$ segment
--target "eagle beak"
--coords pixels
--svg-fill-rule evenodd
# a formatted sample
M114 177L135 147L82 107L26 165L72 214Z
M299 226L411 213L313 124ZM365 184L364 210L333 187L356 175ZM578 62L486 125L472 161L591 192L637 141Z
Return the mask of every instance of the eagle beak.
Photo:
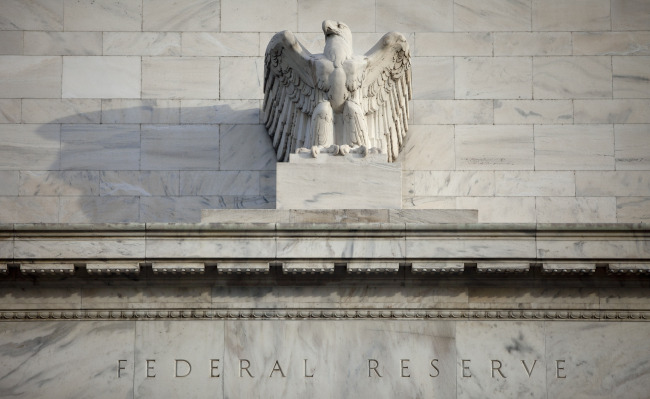
M336 21L326 20L322 22L322 28L325 35L326 36L330 35L331 34L337 34L337 32L335 28L337 25Z

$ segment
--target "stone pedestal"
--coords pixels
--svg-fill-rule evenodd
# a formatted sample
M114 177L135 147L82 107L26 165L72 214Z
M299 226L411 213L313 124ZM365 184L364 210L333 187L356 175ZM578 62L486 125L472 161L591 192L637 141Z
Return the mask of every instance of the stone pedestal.
M290 162L277 164L276 197L276 209L400 209L402 202L402 172L400 163L387 163L384 155L378 154L365 157L355 154L349 154L345 156L333 156L329 154L321 154L315 159L309 153L291 154Z

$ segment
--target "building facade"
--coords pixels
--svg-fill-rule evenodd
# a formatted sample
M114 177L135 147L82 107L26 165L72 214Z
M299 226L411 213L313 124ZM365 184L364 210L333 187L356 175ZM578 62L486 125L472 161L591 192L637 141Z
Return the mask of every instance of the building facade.
M650 314L650 3L645 0L369 0L354 1L274 0L3 0L0 7L0 396L32 397L305 397L603 397L644 398L648 392ZM371 197L348 209L276 209L276 192L285 188L269 137L261 121L265 46L276 31L291 30L312 53L323 51L321 23L325 18L344 21L353 31L355 53L364 54L388 31L402 31L411 46L413 86L409 132L397 164L398 184L386 188L402 202L390 209L370 209ZM365 179L353 164L343 178Z

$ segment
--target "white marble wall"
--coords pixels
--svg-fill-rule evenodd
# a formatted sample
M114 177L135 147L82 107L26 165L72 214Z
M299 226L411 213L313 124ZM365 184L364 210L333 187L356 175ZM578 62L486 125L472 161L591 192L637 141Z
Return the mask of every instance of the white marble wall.
M273 32L289 28L313 51L322 50L321 19L338 18L349 24L355 34L356 53L364 53L385 31L398 30L407 35L412 48L414 93L411 130L403 155L403 208L479 209L479 222L650 222L650 2L641 0L375 0L322 2L315 0L2 0L0 7L0 222L72 222L199 221L202 208L275 208L275 162L267 135L259 123L264 50Z
M4 397L50 398L55 397L129 398L178 397L206 398L210 397L321 398L362 397L385 398L408 397L419 398L538 397L569 398L641 398L647 395L649 374L647 338L650 328L647 322L614 323L579 321L563 322L541 321L325 320L222 320L193 321L35 321L27 323L1 322L3 340L0 346L0 393Z

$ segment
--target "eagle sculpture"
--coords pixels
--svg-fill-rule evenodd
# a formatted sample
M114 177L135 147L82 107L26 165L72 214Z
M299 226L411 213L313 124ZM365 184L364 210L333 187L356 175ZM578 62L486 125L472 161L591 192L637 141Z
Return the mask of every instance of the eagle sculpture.
M402 34L395 32L386 33L364 56L353 55L351 31L347 25L339 21L326 20L321 24L326 40L323 54L312 54L287 30L274 35L267 47L265 56L264 105L265 124L277 153L277 161L288 161L289 154L301 151L310 151L315 158L320 152L344 155L348 153L376 153L387 154L387 161L393 161L397 158L408 128L409 108L408 102L412 96L409 46Z

